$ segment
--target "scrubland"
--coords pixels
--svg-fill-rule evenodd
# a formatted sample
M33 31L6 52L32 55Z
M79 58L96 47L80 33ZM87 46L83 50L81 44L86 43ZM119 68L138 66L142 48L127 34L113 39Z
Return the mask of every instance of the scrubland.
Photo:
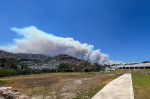
M104 86L111 81L117 77L119 76L115 74L105 73L106 74L98 73L49 73L47 74L38 74L22 76L18 76L6 77L0 78L0 82L1 86L9 86L13 87L14 90L18 90L18 91L27 95L29 99L31 98L42 99L42 98L45 99L89 99L94 95Z

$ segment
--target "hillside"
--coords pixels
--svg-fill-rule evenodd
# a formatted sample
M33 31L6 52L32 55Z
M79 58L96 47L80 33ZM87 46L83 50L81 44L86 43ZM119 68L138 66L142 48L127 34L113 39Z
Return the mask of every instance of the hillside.
M100 70L100 66L97 64L93 64L87 61L81 60L74 57L68 55L62 54L52 57L47 55L39 54L33 54L17 53L12 53L0 50L0 65L1 63L0 67L7 68L15 67L15 70L17 67L15 66L20 65L22 69L27 67L33 69L40 69L38 70L47 69L54 69L58 68L61 71L65 71L63 70L70 71L96 71L94 70L98 71ZM23 60L25 59L30 59L28 60ZM13 66L10 65L14 64L13 65ZM34 61L37 60L39 61ZM3 59L4 58L6 59ZM7 64L8 63L10 64Z
M0 50L0 58L10 58L23 59L28 59L41 60L50 60L53 58L49 56L48 55L38 54L32 54L18 53L13 53Z
M68 64L68 66L72 68L73 69L78 69L82 71L84 71L86 69L92 70L93 69L99 68L97 64L93 64L87 61L81 60L71 56L63 54L59 54L61 55L54 56L51 61L55 61L56 63L56 61L61 63Z

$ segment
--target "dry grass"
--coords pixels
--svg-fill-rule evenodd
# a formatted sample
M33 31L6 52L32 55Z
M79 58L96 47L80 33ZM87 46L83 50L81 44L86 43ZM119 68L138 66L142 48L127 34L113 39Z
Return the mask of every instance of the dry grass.
M4 83L0 86L12 86L13 88L14 89L26 94L30 96L30 98L33 97L39 98L39 99L43 98L52 99L89 99L95 94L105 85L112 80L118 76L114 74L109 74L91 73L51 73L47 74L40 74L34 75L20 76L8 77L0 78L1 81L4 81L8 83Z

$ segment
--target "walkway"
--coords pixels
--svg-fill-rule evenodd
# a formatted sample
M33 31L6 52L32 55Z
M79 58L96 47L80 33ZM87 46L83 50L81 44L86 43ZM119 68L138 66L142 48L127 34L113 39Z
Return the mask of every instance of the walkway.
M127 73L119 77L112 81L108 84L93 97L92 99L134 99L134 95L132 83L132 78L130 73Z

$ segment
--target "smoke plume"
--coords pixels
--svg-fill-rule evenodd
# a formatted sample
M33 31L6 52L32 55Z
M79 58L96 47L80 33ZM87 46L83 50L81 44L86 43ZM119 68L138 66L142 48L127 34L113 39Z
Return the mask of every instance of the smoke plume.
M112 64L113 62L108 59L108 55L100 52L100 49L95 50L93 49L94 47L93 45L89 45L86 43L80 43L80 42L73 39L74 38L69 38L59 37L52 34L46 33L38 29L34 26L29 26L31 27L19 28L11 28L12 31L16 32L20 35L24 37L22 38L20 38L14 39L14 44L8 44L4 46L0 46L0 49L5 50L10 52L19 53L29 53L40 54L44 54L48 55L53 56L61 54L65 54L73 56L77 58L92 62L92 63L105 64Z

